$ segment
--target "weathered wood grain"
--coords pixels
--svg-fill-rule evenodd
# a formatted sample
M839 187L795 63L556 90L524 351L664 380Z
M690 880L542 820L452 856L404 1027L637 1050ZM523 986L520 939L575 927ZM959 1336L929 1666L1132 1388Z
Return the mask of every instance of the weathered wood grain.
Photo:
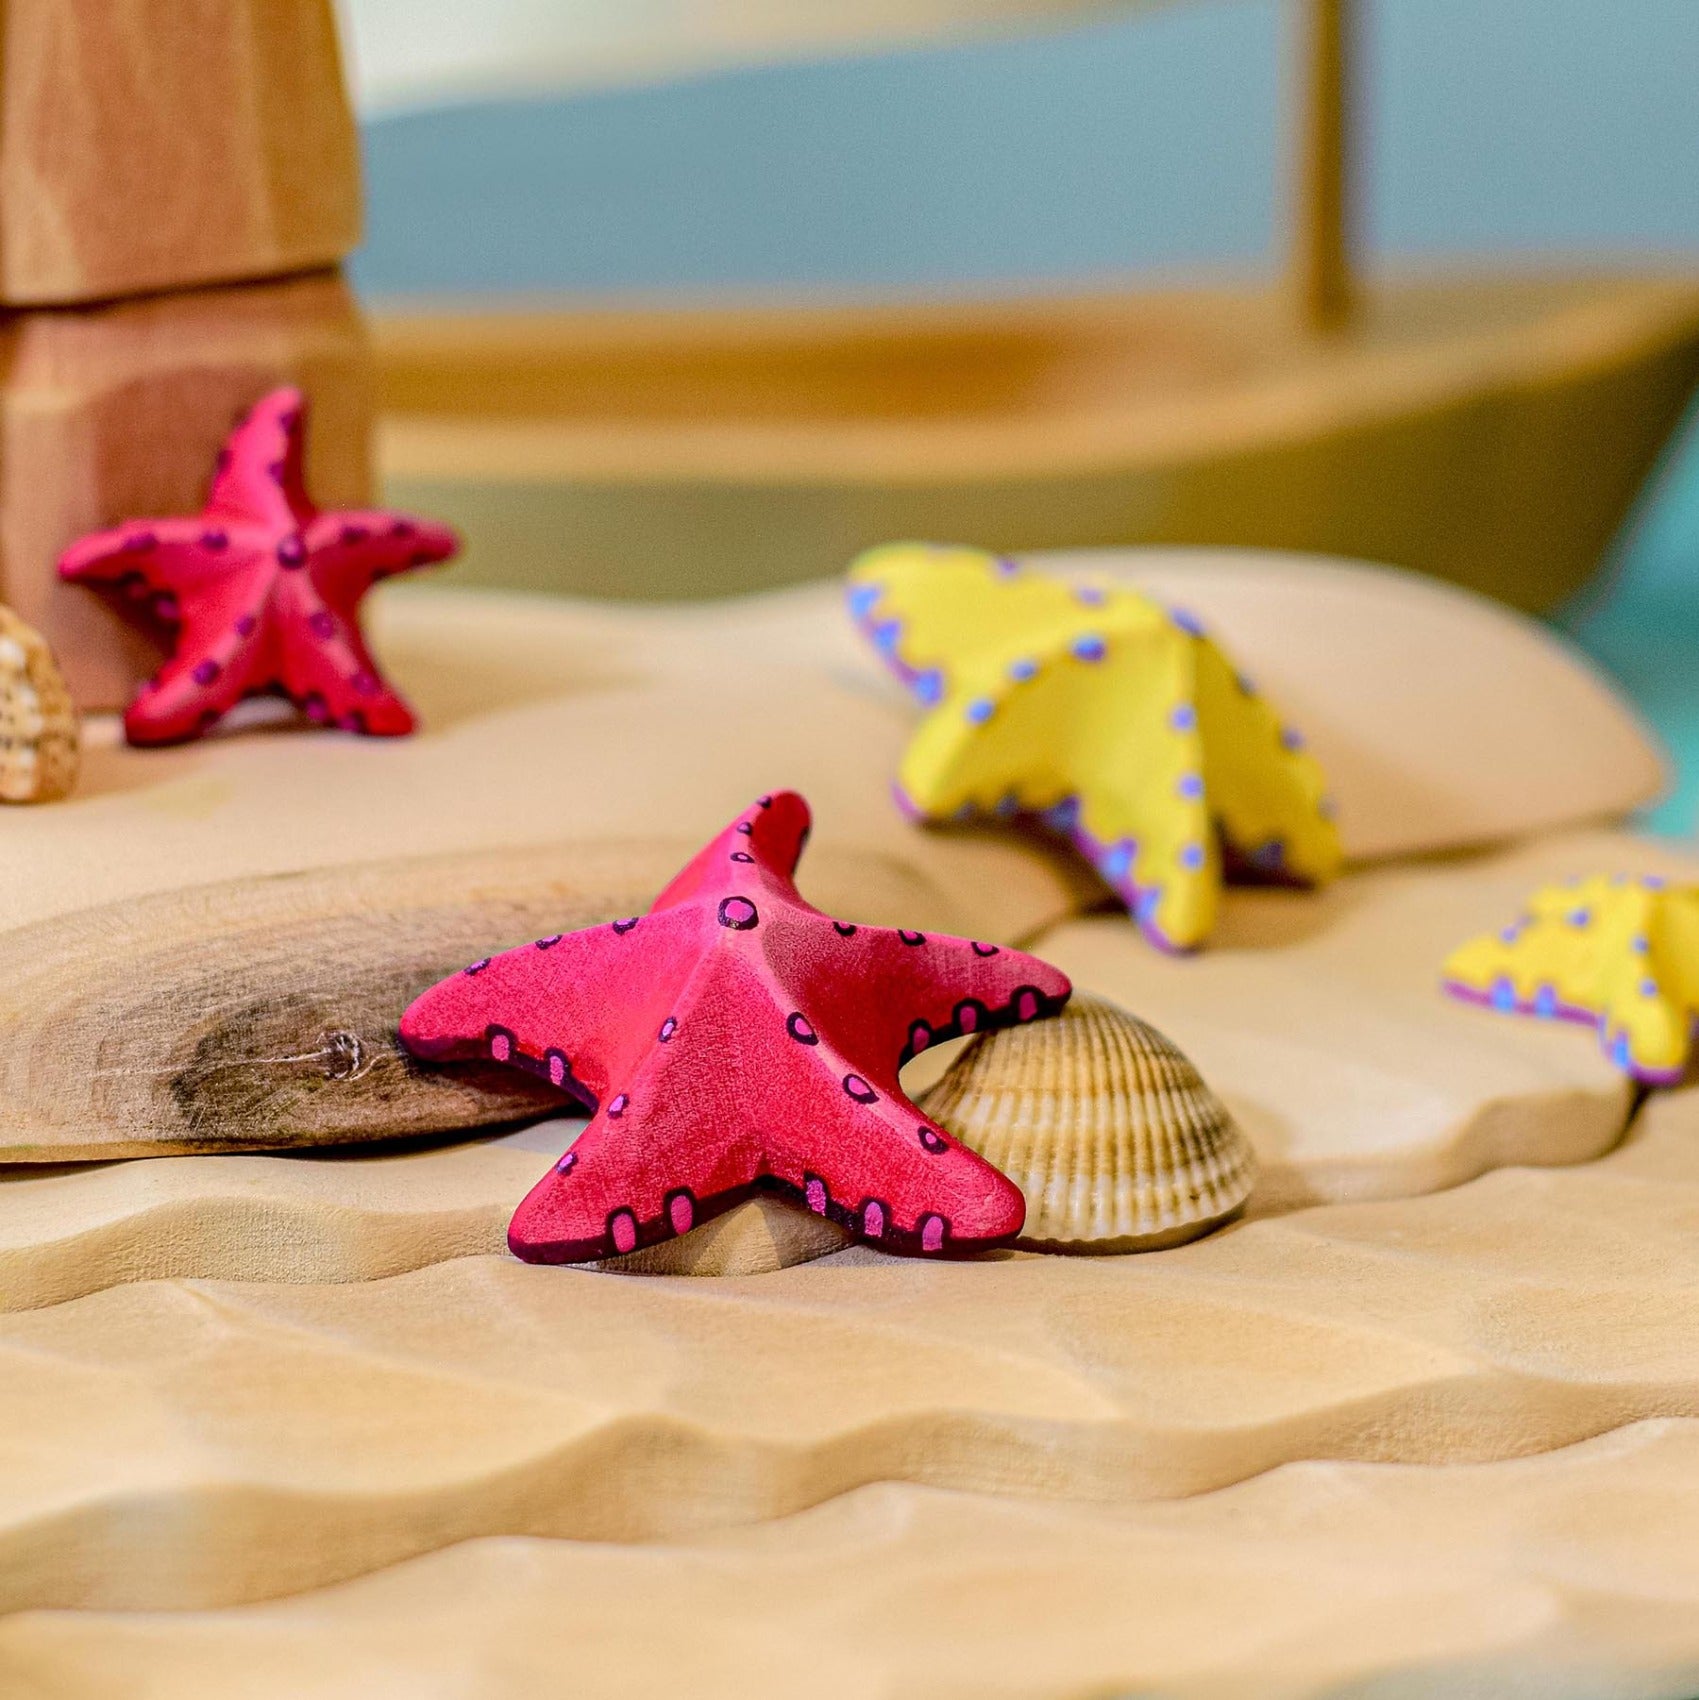
M490 1067L421 1068L399 1051L394 1032L401 1010L427 985L482 955L540 936L642 911L696 846L684 841L645 839L376 862L164 892L139 901L106 905L0 934L0 1163L60 1162L174 1153L305 1147L396 1138L500 1123L557 1110L569 1099L518 1072ZM900 862L821 849L809 859L808 886L818 902L869 921L954 927L953 909L927 881Z

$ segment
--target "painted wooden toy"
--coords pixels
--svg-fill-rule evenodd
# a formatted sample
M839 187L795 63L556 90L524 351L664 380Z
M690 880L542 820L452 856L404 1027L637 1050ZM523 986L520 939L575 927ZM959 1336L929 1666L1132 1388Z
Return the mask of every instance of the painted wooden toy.
M1443 984L1453 995L1503 1012L1596 1025L1603 1050L1617 1068L1650 1085L1678 1083L1688 1067L1695 1021L1699 1019L1699 885L1674 884L1657 875L1597 875L1537 889L1521 916L1500 931L1472 939L1446 959Z
M1135 591L1067 584L977 550L900 544L865 554L850 571L850 610L888 664L930 711L902 759L897 788L898 802L919 820L1030 816L1070 839L1126 904L1146 936L1166 950L1196 948L1214 926L1224 872L1305 886L1329 880L1339 868L1340 848L1321 771L1297 730L1285 722L1191 617Z
M509 1245L529 1262L589 1262L676 1236L760 1191L780 1192L886 1250L934 1255L1004 1244L1021 1229L1025 1207L1019 1188L916 1109L897 1084L900 1064L939 1039L1038 1019L1061 1010L1072 988L1063 974L1022 952L954 937L835 921L803 901L792 876L811 826L804 799L789 792L763 797L701 851L643 915L557 936L475 963L418 997L400 1021L401 1042L424 1060L483 1059L524 1068L596 1107L591 1124L518 1208Z
M159 674L143 687L124 715L125 734L134 745L175 743L201 735L246 696L280 693L314 721L372 735L401 735L414 729L413 712L382 678L361 634L357 607L376 579L444 560L458 548L454 534L444 527L382 510L320 512L307 497L303 473L304 399L299 391L284 387L265 396L235 428L217 462L207 502L198 516L135 521L79 540L61 558L59 573L68 581L112 588L176 630L173 653Z

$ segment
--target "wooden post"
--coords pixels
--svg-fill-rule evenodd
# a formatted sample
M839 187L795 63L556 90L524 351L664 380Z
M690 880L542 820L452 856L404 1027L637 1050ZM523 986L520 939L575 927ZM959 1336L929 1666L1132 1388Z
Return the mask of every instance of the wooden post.
M1349 130L1353 0L1297 0L1299 19L1296 151L1290 263L1294 288L1306 326L1320 333L1342 328L1349 316L1352 301Z

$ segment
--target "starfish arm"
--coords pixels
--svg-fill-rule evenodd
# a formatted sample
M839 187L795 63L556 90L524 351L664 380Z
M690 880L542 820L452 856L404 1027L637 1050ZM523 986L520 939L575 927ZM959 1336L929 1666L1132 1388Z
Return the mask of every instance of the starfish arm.
M375 581L446 560L459 551L459 537L448 527L403 514L377 510L342 510L319 513L307 523L303 533L308 559L308 573L325 604L350 621L360 601Z
M125 589L138 599L151 595L163 616L174 619L181 599L228 581L246 581L254 567L264 568L270 560L267 542L250 528L224 526L203 516L134 521L80 538L64 551L58 562L59 576L68 582Z
M1051 648L1078 619L1082 604L1071 588L1042 574L1021 571L1014 562L976 549L899 543L868 551L853 564L847 577L850 614L889 668L928 706L963 688L970 676L989 668L994 675L1004 663L1033 648Z
M273 533L296 534L315 512L305 490L303 472L304 400L300 390L288 386L268 392L237 422L219 453L209 492L205 516L210 522L250 523Z
M413 1055L431 1061L486 1058L526 1069L593 1104L605 1097L637 1035L653 1037L665 1023L668 1002L691 957L696 935L688 917L646 915L542 939L473 964L428 989L407 1008L399 1024L400 1041Z
M386 683L364 641L357 619L321 600L307 574L295 574L277 586L278 637L277 684L310 719L375 736L402 736L413 730L416 721L405 700Z
M1342 855L1321 770L1300 737L1232 666L1212 641L1195 639L1197 712L1204 739L1204 772L1211 812L1247 873L1316 885L1336 876Z
M233 626L221 625L209 631L184 632L175 653L141 689L123 714L128 742L138 746L156 746L180 742L200 735L263 682L256 677L256 662L263 649L263 628L244 633Z
M742 884L758 899L763 891L784 901L799 901L792 878L811 829L811 813L805 800L795 792L784 791L766 795L742 813L688 863L655 900L654 913L686 904L706 894Z
M807 914L776 921L769 954L787 963L788 972L776 978L796 1007L784 1010L793 1038L812 1045L809 1034L850 1035L838 1043L863 1060L859 1065L876 1087L895 1089L898 1067L913 1055L947 1038L1039 1019L1059 1012L1072 992L1068 977L1044 961L1016 949L944 934L858 925Z

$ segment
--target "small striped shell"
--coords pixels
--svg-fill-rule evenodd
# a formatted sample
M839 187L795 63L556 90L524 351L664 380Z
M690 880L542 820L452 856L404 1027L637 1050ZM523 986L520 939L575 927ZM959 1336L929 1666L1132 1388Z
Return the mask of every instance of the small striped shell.
M80 730L77 712L46 640L9 609L0 605L0 803L22 803L51 800L65 796L75 783L80 759Z
M1028 1200L1022 1246L1072 1252L1117 1252L1160 1248L1199 1236L1238 1211L1255 1179L1255 1158L1248 1141L1188 1058L1152 1027L1107 1001L1078 993L1058 1018L986 1035L974 1042L923 1100L925 1112L1018 1184Z

